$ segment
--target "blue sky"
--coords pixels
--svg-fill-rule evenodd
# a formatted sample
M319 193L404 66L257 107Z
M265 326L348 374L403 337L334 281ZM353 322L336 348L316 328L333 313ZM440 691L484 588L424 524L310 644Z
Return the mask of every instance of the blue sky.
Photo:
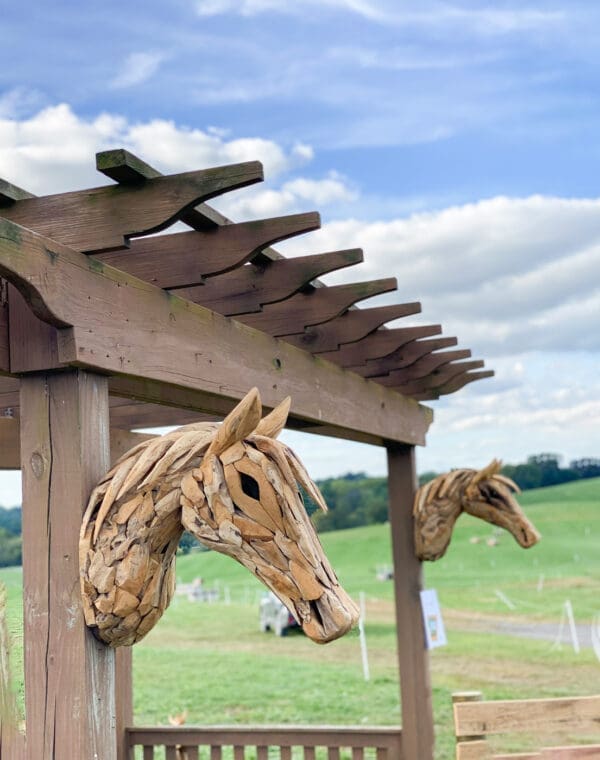
M599 129L600 7L596 2L530 2L343 0L205 0L135 4L66 2L17 4L0 0L0 176L39 193L101 184L93 169L94 150L124 146L167 172L256 158L264 160L267 182L218 201L235 220L315 209L322 211L323 230L282 246L289 256L358 245L365 249L365 265L326 279L331 284L352 279L397 275L400 285L396 300L422 300L425 321L437 323L497 371L496 379L476 384L434 405L436 417L428 448L419 452L419 469L482 464L496 455L512 462L548 449L570 458L599 455L600 382L599 377L600 167ZM380 474L385 462L379 450L290 434L289 438L317 477L361 469ZM5 478L5 496L0 482L0 504L14 501L14 480Z

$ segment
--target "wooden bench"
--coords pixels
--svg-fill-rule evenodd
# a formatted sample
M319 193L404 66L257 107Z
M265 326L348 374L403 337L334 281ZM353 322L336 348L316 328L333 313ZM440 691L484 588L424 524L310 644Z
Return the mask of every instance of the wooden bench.
M600 744L546 747L518 754L495 754L487 737L492 735L513 734L526 734L530 737L577 733L596 741L600 740L600 696L532 700L482 701L481 692L462 692L453 695L455 733L457 740L457 760L551 760L600 760Z

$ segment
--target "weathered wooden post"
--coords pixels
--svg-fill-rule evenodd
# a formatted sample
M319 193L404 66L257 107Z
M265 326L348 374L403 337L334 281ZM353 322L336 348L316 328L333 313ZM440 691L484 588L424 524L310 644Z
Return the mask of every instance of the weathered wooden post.
M21 381L21 457L23 476L23 527L26 760L52 760L62 758L79 758L88 760L116 760L115 652L96 640L85 625L80 597L78 544L82 512L92 486L109 465L108 380L104 377L75 369L64 372L42 373L24 376Z
M394 568L394 581L396 605L396 619L401 696L403 753L405 760L434 760L434 733L428 653L425 647L425 635L422 619L420 596L422 585L422 564L415 556L412 509L413 497L417 487L414 446L406 445L388 445L387 450L390 506L389 510Z

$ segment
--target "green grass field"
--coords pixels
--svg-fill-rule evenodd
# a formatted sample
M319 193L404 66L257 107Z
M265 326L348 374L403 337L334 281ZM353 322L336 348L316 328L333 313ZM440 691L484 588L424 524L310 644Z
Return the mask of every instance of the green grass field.
M367 598L367 636L371 674L368 684L362 676L358 635L354 631L341 640L320 648L299 634L280 639L258 631L258 600L263 588L241 566L216 553L200 553L178 558L178 578L185 583L200 575L207 587L218 586L223 596L225 588L232 603L198 604L178 596L155 630L134 651L136 723L165 724L170 714L188 710L188 723L269 723L396 724L400 722L392 584L376 580L377 569L391 562L389 526L379 525L322 535L323 544L344 585L354 597L363 590ZM550 643L482 632L495 620L546 621L558 625L564 600L571 599L577 623L589 622L600 609L600 479L524 493L520 501L544 537L539 545L525 552L506 533L496 547L471 543L471 537L490 538L491 526L465 516L458 522L449 552L440 562L426 566L426 585L438 590L448 630L449 644L431 655L433 694L438 742L437 759L446 760L454 756L450 695L455 690L481 689L487 698L516 698L598 693L600 680L600 664L590 649L576 655L568 646L554 651ZM21 574L16 568L0 571L0 578L8 587L10 610L9 625L17 640L20 629ZM494 592L499 589L515 606L510 611ZM15 673L20 669L18 645L15 649Z

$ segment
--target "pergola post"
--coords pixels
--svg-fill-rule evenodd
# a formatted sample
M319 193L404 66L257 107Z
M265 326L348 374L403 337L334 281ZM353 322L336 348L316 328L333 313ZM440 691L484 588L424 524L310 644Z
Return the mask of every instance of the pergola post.
M434 731L428 653L425 646L425 635L422 619L420 596L422 585L422 564L416 557L414 547L412 506L417 484L414 447L406 445L388 445L387 450L390 506L389 510L394 568L394 578L402 718L403 757L407 760L434 760Z
M82 513L92 487L109 466L108 378L76 370L28 375L21 380L21 457L23 477L23 533L26 760L51 760L68 757L95 760L117 760L115 692L115 652L94 638L84 622L80 592L78 547Z

